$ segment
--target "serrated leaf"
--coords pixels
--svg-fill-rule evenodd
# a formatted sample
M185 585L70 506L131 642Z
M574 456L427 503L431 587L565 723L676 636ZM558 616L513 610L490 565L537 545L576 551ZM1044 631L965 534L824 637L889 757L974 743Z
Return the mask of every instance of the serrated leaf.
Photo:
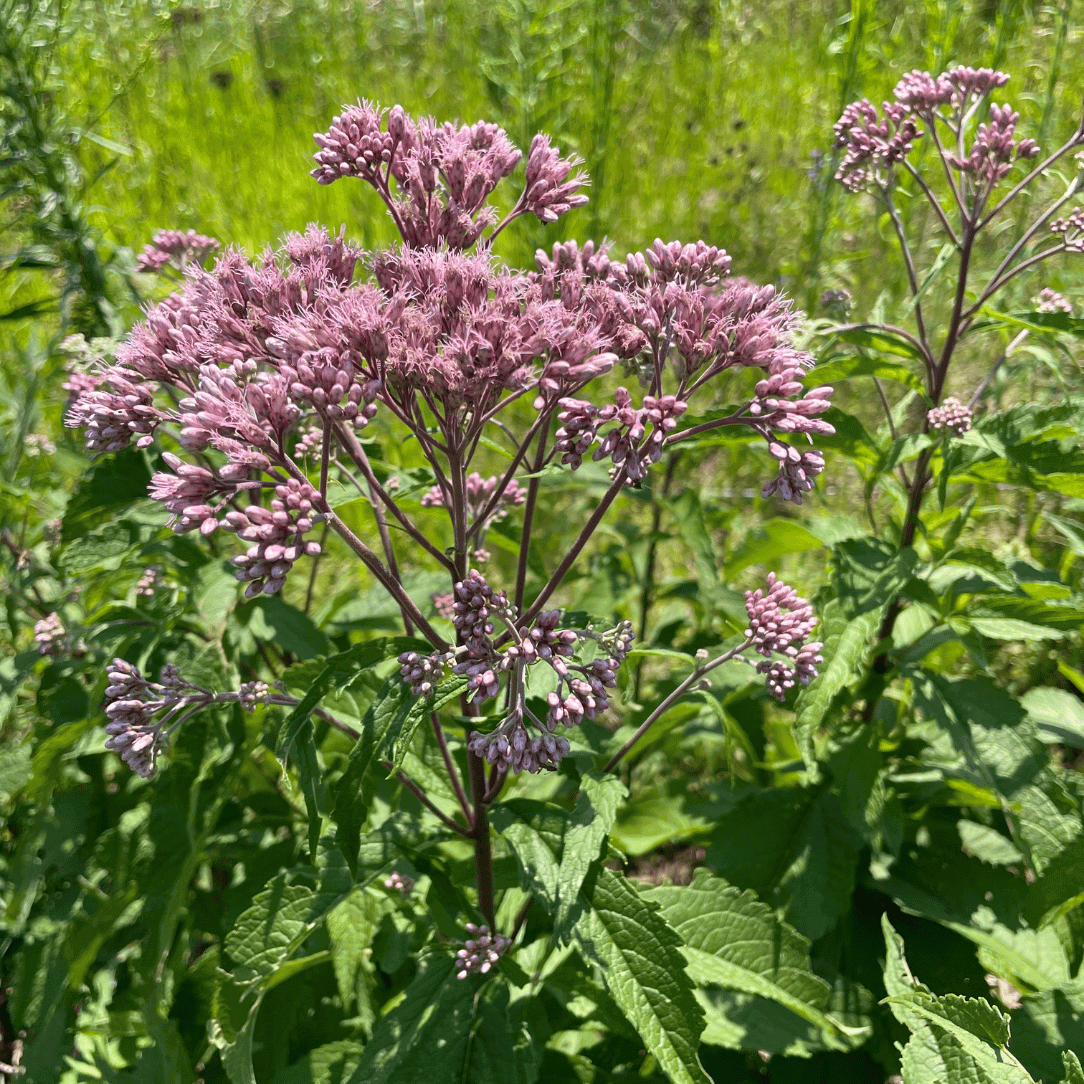
M887 1003L895 1016L913 1033L903 1053L904 1080L912 1084L1036 1084L1021 1064L1006 1048L1009 1037L1009 1022L1002 1013L983 999L966 998L953 994L937 997L911 975L903 951L903 942L885 915L881 917L886 947L884 978L888 996Z
M1051 1082L1057 1080L1063 1070L1062 1053L1066 1050L1084 1050L1084 975L1059 987L1025 995L1019 1007L1012 1014L1012 1049L1033 1075L1040 1079Z
M380 753L394 737L415 700L399 675L395 674L385 682L375 701L367 710L361 722L361 736L352 749L345 769L336 787L332 817L337 827L337 836L351 870L356 873L358 852L361 844L361 829L368 816L367 788L371 790L372 782L367 780L369 771Z
M754 890L763 901L783 909L787 922L812 941L831 930L850 906L862 838L847 822L837 797L822 786L802 788L752 789L730 810L716 821L707 855L707 865L733 885Z
M530 999L521 999L509 1006L510 995L507 986L492 982L485 985L478 1002L472 1031L468 1064L462 1079L470 1084L535 1084L539 1077L543 1053L541 1044L534 1042L523 1016Z
M604 856L608 836L613 827L619 807L628 790L617 776L609 774L598 777L583 773L580 782L580 793L566 827L558 873L559 897L554 919L554 935L562 944L566 941L580 912L580 892L592 869Z
M781 1054L790 1040L804 1038L807 1030L798 1020L810 1023L827 1035L837 1048L847 1048L841 1025L825 1012L831 991L829 984L811 971L808 940L784 922L749 890L742 891L700 868L688 887L668 886L642 891L644 898L660 905L662 915L684 940L689 975L696 983L718 985L777 1003L800 1019L791 1018L788 1036L785 1020L779 1022L786 1041L774 1051Z
M1066 690L1047 687L1037 687L1029 690L1021 699L1021 703L1036 726L1040 740L1046 743L1061 743L1077 749L1084 749L1084 703L1081 698Z
M511 849L519 866L521 886L536 896L548 914L556 914L560 894L559 871L563 840L569 817L568 812L560 806L528 799L513 798L494 808L491 813L491 822Z
M401 725L394 746L393 764L389 774L394 774L401 766L409 748L410 742L418 728L430 715L457 700L466 690L470 681L469 677L455 676L440 684L429 697L415 697Z
M1038 879L1028 887L1023 913L1029 924L1035 928L1041 928L1063 916L1084 902L1084 835L1077 838L1053 857Z
M372 1036L347 1084L462 1084L469 1047L474 1004L482 979L472 976L465 980L456 980L454 959L448 954L430 954L419 958L417 975L407 988L404 997L378 1020Z
M795 705L794 733L811 781L815 782L820 775L816 760L814 741L817 732L824 722L836 694L858 680L864 672L865 662L872 648L874 636L880 619L880 611L864 612L855 617L848 615L839 600L834 599L823 608L818 636L823 637L822 655L826 658L819 675L799 692Z
M316 889L304 884L290 884L286 874L281 874L256 896L252 904L238 919L225 938L225 950L235 965L234 980L244 984L265 983L327 916L353 889L353 881L341 852L331 843L320 850L321 867Z
M681 940L654 907L641 898L628 881L603 867L594 883L590 900L590 909L573 933L585 957L600 966L607 989L638 1032L646 1048L674 1084L711 1084L695 1055L704 1023L703 1009L697 1004L680 950Z
M1084 1084L1084 1069L1077 1054L1072 1049L1062 1053L1063 1064L1065 1075L1061 1084Z
M911 578L918 564L918 555L911 547L900 551L895 546L874 537L844 540L833 547L833 576L836 596L847 616L854 617L871 612L880 613L892 598L899 594Z

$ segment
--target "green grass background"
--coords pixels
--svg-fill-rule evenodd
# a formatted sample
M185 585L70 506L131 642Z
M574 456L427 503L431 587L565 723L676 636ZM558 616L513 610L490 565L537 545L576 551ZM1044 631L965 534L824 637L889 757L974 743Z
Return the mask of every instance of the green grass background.
M496 120L523 146L541 129L584 158L594 182L590 203L552 228L510 230L499 251L511 262L527 262L536 247L567 236L611 238L620 253L642 247L656 238L708 241L732 252L735 271L762 281L782 281L807 308L829 286L848 285L860 295L876 296L886 274L877 235L862 227L869 207L811 172L815 154L829 152L832 125L843 105L859 96L887 97L898 76L914 67L937 70L953 63L997 66L1013 75L1006 92L1045 146L1065 136L1077 122L1084 79L1084 8L1013 0L900 2L673 0L199 0L183 3L81 2L69 11L72 31L63 50L61 92L72 115L127 150L94 189L95 222L112 242L138 249L157 227L192 227L253 250L308 221L342 224L368 247L388 243L393 234L374 193L358 183L320 188L309 176L313 132L326 129L341 104L361 97L443 119ZM90 168L106 164L113 152L87 143Z

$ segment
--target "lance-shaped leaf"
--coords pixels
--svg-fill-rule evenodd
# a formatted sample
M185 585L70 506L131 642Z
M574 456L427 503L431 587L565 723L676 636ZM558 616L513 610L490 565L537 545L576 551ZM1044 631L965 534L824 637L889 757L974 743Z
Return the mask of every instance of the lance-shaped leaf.
M642 899L627 880L603 867L591 887L590 910L575 928L575 937L585 957L600 966L608 990L638 1032L647 1049L675 1084L710 1084L696 1055L705 1015L696 1000L681 952L681 939L660 914L655 905Z

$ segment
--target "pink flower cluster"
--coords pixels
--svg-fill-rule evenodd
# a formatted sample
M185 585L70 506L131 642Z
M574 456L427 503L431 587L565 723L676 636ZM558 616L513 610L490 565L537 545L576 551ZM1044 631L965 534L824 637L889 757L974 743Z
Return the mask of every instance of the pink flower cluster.
M117 752L131 770L148 779L153 775L157 758L165 744L163 728L171 712L155 722L156 714L168 708L174 709L185 701L184 690L186 686L173 671L163 673L163 683L149 682L136 667L122 659L116 657L107 669L108 684L105 693L107 723L105 729L108 736L106 748Z
M494 215L486 201L520 158L495 124L443 125L361 103L345 109L319 141L318 180L357 176L380 190L403 233L404 245L371 258L372 281L354 281L360 251L315 226L255 260L228 250L209 271L190 262L182 290L155 307L90 379L73 382L67 422L85 428L87 448L97 453L150 445L161 431L181 445L152 480L151 495L165 504L176 532L230 530L251 546L235 563L249 593L278 591L295 561L320 550L304 536L330 508L309 472L324 441L345 458L359 455L356 435L381 410L416 436L440 483L425 502L449 501L447 449L475 447L501 410L526 395L545 419L559 413L564 424L543 454L577 466L590 446L626 482L637 486L668 445L683 437L679 425L694 392L728 369L759 368L767 383L738 415L709 424L746 424L763 436L781 471L769 490L798 501L824 463L817 452L789 447L786 435L826 433L827 388L802 395L801 377L812 361L792 345L798 316L775 290L728 278L730 258L714 245L656 242L648 251L612 261L605 246L558 244L529 276L499 266L487 245L468 253ZM584 199L575 165L538 136L526 157L526 184L510 217L531 212L546 222ZM473 554L481 561L485 526L525 495L517 482L468 476ZM638 402L627 387L599 407L579 395L621 360L644 387Z
M144 272L154 272L159 271L168 264L181 271L190 263L202 264L206 259L220 248L218 241L198 234L191 229L187 231L171 230L160 230L155 233L150 244L146 245L137 260L137 269Z
M647 467L661 458L665 436L677 426L677 418L687 410L687 404L670 395L660 397L644 396L641 408L633 408L631 396L626 388L618 387L614 403L599 408L584 400L565 398L558 404L563 408L558 417L564 424L557 430L554 451L562 456L562 462L576 469L582 461L582 457L598 437L599 429L608 422L614 422L591 457L597 461L609 456L616 469L624 466L626 478L635 486L647 475Z
M532 716L522 701L492 733L470 733L467 747L488 762L518 772L554 767L569 750L567 740L552 733L559 727L577 726L584 718L595 719L610 707L609 692L617 684L617 673L633 641L632 623L624 622L607 633L559 628L561 612L553 609L539 614L530 627L521 627L503 591L494 591L479 572L472 569L467 579L456 584L452 611L460 645L454 652L437 652L427 657L413 651L399 655L400 673L415 695L430 695L442 678L449 661L455 658L452 673L469 678L468 696L478 703L494 698L500 693L502 675L512 674L521 702L526 669L540 662L549 667L557 678L556 688L547 695L548 710L544 720ZM575 660L577 643L592 639L599 645L596 657L586 664ZM495 616L512 632L512 643L500 651L493 639ZM530 716L540 733L532 739L524 723L524 715Z
M499 126L484 122L462 126L425 119L414 121L397 105L389 111L360 100L335 117L328 132L315 134L317 168L311 173L323 185L345 177L358 177L373 186L382 197L408 247L468 249L498 220L497 210L486 202L499 183L516 169L522 155ZM530 212L547 224L588 199L580 190L588 183L583 173L573 173L579 160L561 157L545 135L535 136L528 152L524 189L504 223Z
M508 507L522 504L526 499L527 492L515 479L511 479L501 491L494 506L494 500L500 480L497 476L483 477L477 472L472 472L466 477L465 500L471 524L484 517L486 526L508 515ZM449 503L440 485L434 485L422 496L420 504L429 507L445 507ZM494 509L486 515L492 504Z
M511 947L512 939L502 934L493 935L487 926L467 923L465 929L472 935L456 953L457 979L464 980L471 974L486 974L496 965L500 957Z
M883 188L890 184L893 167L907 159L916 140L925 134L916 121L924 121L934 133L941 124L952 134L952 145L963 141L976 104L1007 83L1008 75L988 69L956 68L935 77L927 72L914 71L903 77L894 89L894 102L883 102L880 112L868 99L848 105L835 126L834 149L845 151L836 176L850 191L860 191L872 185ZM970 180L978 194L986 194L1009 173L1015 160L1034 158L1040 149L1032 139L1015 139L1015 129L1019 116L1008 105L990 105L988 122L978 124L965 155L944 151L945 162Z
M1072 304L1065 296L1052 288L1047 287L1042 289L1034 302L1037 311L1041 313L1072 313Z
M35 623L33 631L35 640L40 654L55 660L60 656L63 641L67 633L59 615L54 611Z
M1068 251L1084 252L1084 209L1075 206L1071 213L1067 216L1057 218L1050 225L1051 232L1062 235L1064 247Z
M868 99L847 105L834 127L835 138L832 147L846 150L835 177L851 192L862 191L872 183L884 184L886 175L895 164L905 159L912 149L914 141L923 134L905 104L884 102L880 113Z
M796 591L780 581L771 572L766 581L766 590L746 591L746 608L750 626L744 631L750 647L766 659L755 666L757 671L766 675L767 688L775 699L782 701L796 681L805 685L818 674L818 665L824 660L820 653L823 643L808 640L818 622L809 601L799 597ZM773 655L784 655L783 659L773 659Z
M927 423L930 429L937 431L942 429L960 438L972 428L972 411L969 406L962 403L955 397L947 397L940 406L931 409L927 414Z

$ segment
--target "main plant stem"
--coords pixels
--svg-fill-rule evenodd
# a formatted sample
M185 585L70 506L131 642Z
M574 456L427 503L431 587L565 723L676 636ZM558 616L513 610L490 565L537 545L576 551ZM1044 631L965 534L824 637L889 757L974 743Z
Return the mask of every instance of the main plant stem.
M488 815L485 802L486 792L485 762L474 753L468 750L468 763L474 811L473 832L478 907L491 930L496 930L495 911L495 887Z

